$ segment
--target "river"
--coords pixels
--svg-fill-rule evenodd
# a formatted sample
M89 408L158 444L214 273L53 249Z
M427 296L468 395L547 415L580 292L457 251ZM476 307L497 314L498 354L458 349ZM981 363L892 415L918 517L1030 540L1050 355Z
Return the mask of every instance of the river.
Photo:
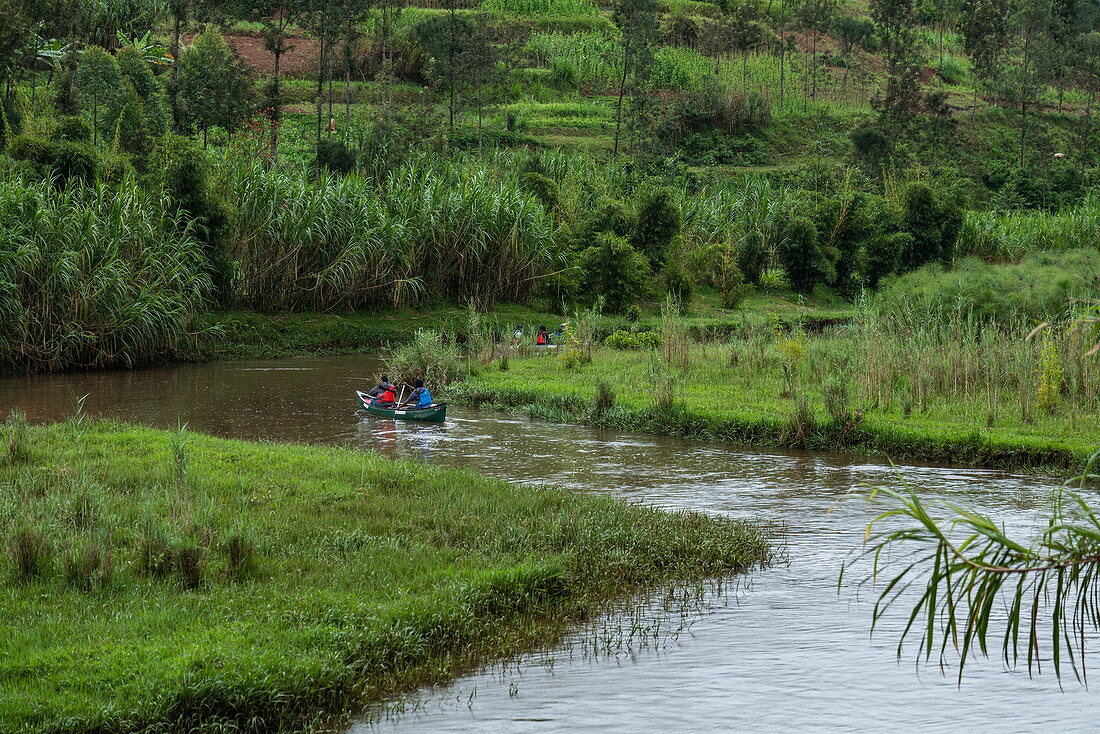
M925 498L965 502L988 512L1012 529L1027 531L1041 525L1040 510L1056 482L986 470L928 466L890 466L880 461L819 454L764 450L531 421L510 415L451 407L445 425L420 425L357 417L352 390L377 379L377 361L357 356L187 365L137 371L41 376L0 380L0 412L17 406L38 422L72 415L76 399L85 395L84 412L162 427L185 423L194 430L226 437L339 444L435 463L465 467L515 482L550 482L667 508L683 508L763 520L783 528L775 533L790 560L752 575L733 592L714 592L690 630L663 645L616 655L577 654L578 640L460 678L442 689L420 691L404 714L396 707L352 726L351 732L537 732L886 731L1093 731L1100 728L1100 701L1068 677L1061 688L1052 674L1030 679L1025 670L1007 671L997 658L972 662L961 687L935 665L915 665L912 647L899 662L895 654L899 617L870 638L871 594L848 583L837 593L838 568L860 544L871 510L859 494L874 485L897 485L899 474Z

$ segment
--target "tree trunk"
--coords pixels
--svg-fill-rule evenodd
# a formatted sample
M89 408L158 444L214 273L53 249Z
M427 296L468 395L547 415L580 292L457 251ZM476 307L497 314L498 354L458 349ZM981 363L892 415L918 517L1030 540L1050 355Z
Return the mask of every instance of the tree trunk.
M813 37L811 60L811 79L812 91L811 98L816 104L817 84L817 53L818 33L815 29Z
M273 80L272 95L270 115L272 126L270 141L270 151L272 163L277 162L278 152L278 131L281 114L280 65L282 52L280 38L280 49L273 53L274 59Z
M325 43L326 39L325 26L325 22L322 17L320 33L318 35L319 42L318 49L317 80L316 105L316 114L317 118L316 127L316 142L319 146L322 137L323 121L322 123L323 107L324 75Z
M170 51L173 58L172 71L171 98L170 102L173 116L173 127L176 132L180 132L181 117L178 97L179 75L179 62L182 18L180 13L176 11L173 15L173 39Z
M623 59L623 69L620 81L616 107L616 124L613 151L613 155L618 155L619 148L622 112L622 104L625 91L625 87L628 71L628 53L624 46Z

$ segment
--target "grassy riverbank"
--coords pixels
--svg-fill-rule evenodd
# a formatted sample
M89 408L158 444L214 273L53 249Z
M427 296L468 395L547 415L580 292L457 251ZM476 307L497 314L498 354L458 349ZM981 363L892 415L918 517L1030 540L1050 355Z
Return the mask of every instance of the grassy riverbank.
M767 544L752 527L733 521L631 506L618 500L558 490L515 487L471 473L400 462L340 449L245 443L94 421L42 427L4 426L0 480L0 527L4 528L0 564L0 732L181 731L217 725L232 731L296 731L385 693L448 677L473 661L500 655L559 630L611 599L660 582L740 572L768 557Z
M438 305L421 308L386 309L345 313L293 312L269 314L245 310L211 312L199 317L198 330L208 334L194 352L184 358L211 361L223 359L263 359L315 354L339 354L371 352L410 340L418 329L430 329L464 340L471 330L469 309L454 305ZM837 299L824 299L800 296L784 288L764 288L749 296L738 309L724 309L717 294L708 291L700 294L682 318L691 338L702 339L742 334L771 324L800 325L812 330L849 321L855 308ZM476 329L494 329L498 338L507 339L518 324L532 336L543 323L553 330L561 320L573 320L573 314L554 313L524 305L496 303L488 314L479 314ZM647 303L640 306L636 320L631 321L622 316L602 315L592 321L595 334L602 338L620 329L659 329L662 320L660 303Z
M956 324L960 332L942 326L900 335L878 332L864 322L818 335L764 334L727 343L693 344L683 340L654 351L623 351L597 347L588 363L569 364L555 352L514 356L480 368L465 382L452 388L450 400L518 409L536 417L586 423L647 432L759 445L875 454L894 458L1061 472L1077 470L1100 442L1100 371L1095 361L1084 358L1085 340L1059 345L1055 364L1054 349L974 325ZM615 394L601 397L601 381Z

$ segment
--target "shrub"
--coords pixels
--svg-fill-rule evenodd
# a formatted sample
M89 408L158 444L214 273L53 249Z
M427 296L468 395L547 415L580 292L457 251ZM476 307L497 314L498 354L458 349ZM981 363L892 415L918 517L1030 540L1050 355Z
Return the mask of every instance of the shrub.
M536 172L524 173L521 180L523 188L532 194L540 201L547 212L553 214L558 209L560 201L559 191L556 182L544 175Z
M90 141L92 134L91 129L87 122L82 118L77 116L62 116L57 122L54 128L53 134L56 139L61 140L66 140L72 142L86 142Z
M881 235L870 240L866 245L862 253L860 267L862 278L866 286L871 289L877 288L881 280L896 271L900 261L901 253L910 251L913 246L913 236L906 232Z
M814 211L818 232L822 234L822 246L828 251L835 251L835 276L829 283L847 298L853 298L859 290L860 254L865 242L874 234L874 228L866 212L865 201L860 193L849 193L823 199L819 202Z
M234 267L229 253L228 232L228 208L215 193L209 181L208 166L201 152L192 141L178 137L165 137L157 154L163 190L176 209L187 216L194 224L197 237L203 246L213 287L213 299L222 306L228 306L232 298Z
M345 175L354 170L357 163L357 154L340 139L321 139L317 144L314 165L317 170L322 169Z
M795 217L785 228L779 248L780 263L793 290L800 293L810 293L818 283L827 283L835 279L835 251L831 252L821 245L816 228L811 220L801 217Z
M593 296L602 297L609 312L620 313L643 297L650 289L651 271L649 261L623 238L607 233L599 235L596 245L582 252L578 258L577 264L582 274L582 289Z
M386 357L387 372L398 382L412 383L415 378L422 378L430 389L446 386L465 374L466 368L461 351L455 343L440 332L419 328L411 341L393 348Z
M660 335L652 331L644 331L634 333L620 329L614 332L605 339L605 345L611 348L622 350L656 349L662 344Z
M24 529L17 532L11 542L11 549L17 581L26 581L44 574L48 571L50 560L52 555L50 546L45 536L39 531L32 529Z
M658 188L647 192L641 197L630 243L648 258L653 268L661 265L681 230L682 224L682 215L679 207L666 189Z
M906 272L931 262L938 262L946 267L950 265L954 258L956 242L963 223L963 211L952 201L946 201L925 184L915 183L907 187L903 196L902 228L914 238L911 247L900 254L899 267L901 272Z
M9 148L9 154L13 159L27 161L33 164L43 175L55 178L64 183L74 180L85 184L93 182L100 167L99 157L95 150L86 144L62 140L54 141L26 136L19 136L12 139Z
M755 229L750 229L742 239L737 254L737 266L746 281L753 285L760 285L762 275L767 266L768 255L763 234Z
M609 201L597 210L584 226L580 244L584 247L593 245L600 234L608 233L621 237L629 236L634 225L631 215L624 205L617 201Z
M881 178L884 169L890 162L892 155L892 146L889 140L881 130L873 127L863 127L852 132L850 137L853 147L855 159L858 165L874 178Z
M671 252L671 256L666 257L661 273L661 277L664 293L675 297L685 308L694 295L694 287L683 266L680 258Z

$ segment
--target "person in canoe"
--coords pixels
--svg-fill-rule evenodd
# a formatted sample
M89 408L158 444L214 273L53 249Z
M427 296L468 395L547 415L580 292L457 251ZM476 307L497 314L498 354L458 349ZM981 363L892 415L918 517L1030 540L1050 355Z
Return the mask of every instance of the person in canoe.
M377 387L383 389L377 394L373 394L373 389L371 406L388 409L395 407L397 398L394 390L394 386L388 382L384 375L383 380Z
M413 385L413 390L406 401L400 407L405 408L422 409L430 407L433 403L433 399L429 391L424 385L424 381L420 378L415 378Z
M544 325L539 325L536 337L536 345L545 346L549 344L550 336L547 327Z
M376 398L385 391L385 387L389 384L388 375L382 373L381 377L381 381L375 386L370 389L367 394L372 398Z

